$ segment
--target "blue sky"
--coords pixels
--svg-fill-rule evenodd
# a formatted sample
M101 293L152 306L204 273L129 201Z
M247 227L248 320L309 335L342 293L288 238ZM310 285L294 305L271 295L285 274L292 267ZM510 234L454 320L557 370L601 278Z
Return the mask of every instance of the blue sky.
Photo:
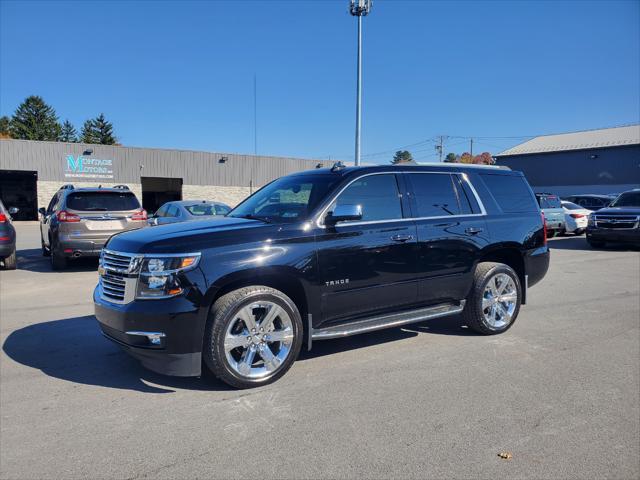
M355 110L355 20L347 12L348 0L180 1L43 2L3 0L0 4L0 114L9 115L28 94L42 95L63 120L68 118L79 129L85 119L103 112L112 121L121 144L136 146L253 153L253 77L258 76L258 153L264 154L352 160ZM468 149L466 137L476 136L474 151L495 153L522 140L516 137L636 123L640 120L640 1L430 1L376 0L371 15L364 19L363 160L375 163L389 162L392 151L408 145L417 160L437 160L432 140L435 135L450 135L444 150L460 153Z

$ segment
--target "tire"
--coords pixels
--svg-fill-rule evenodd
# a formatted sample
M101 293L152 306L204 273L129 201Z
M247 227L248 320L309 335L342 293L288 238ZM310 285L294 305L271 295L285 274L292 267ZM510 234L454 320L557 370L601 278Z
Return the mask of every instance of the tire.
M206 366L220 380L234 387L242 389L266 385L275 381L287 372L296 359L301 349L303 340L303 326L300 314L294 302L282 292L266 286L250 286L233 291L220 297L211 308L205 330L203 349L203 355ZM270 323L262 333L259 326L268 318L268 312L273 312ZM283 340L272 340L275 335ZM255 322L255 331L250 330Z
M547 230L547 238L550 239L555 237L556 235L556 230L550 229L551 230Z
M17 264L16 251L15 249L10 256L4 258L3 262L4 264L4 269L7 270L14 270L17 268Z
M588 239L587 240L588 244L593 248L597 249L602 248L606 245L606 243L601 241L596 241Z
M502 263L483 262L478 264L474 273L474 281L471 291L468 296L462 316L468 327L480 334L491 335L505 332L514 324L520 309L522 294L521 284L518 276L512 268ZM505 284L506 292L497 297L495 293ZM497 300L508 296L513 302ZM502 314L502 320L498 319Z
M42 255L45 257L49 257L51 254L51 250L46 247L42 238L41 236L41 243Z
M67 267L67 260L58 250L55 245L51 244L50 254L50 258L52 269L56 271L63 270Z
M585 233L585 229L577 229L573 232L575 236L579 236L584 234Z

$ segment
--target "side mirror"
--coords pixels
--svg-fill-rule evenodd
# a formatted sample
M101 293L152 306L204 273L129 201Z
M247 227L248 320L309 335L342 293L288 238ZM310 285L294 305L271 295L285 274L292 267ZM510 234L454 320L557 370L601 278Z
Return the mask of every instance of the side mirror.
M38 211L42 216L46 216L46 209L42 207L38 209Z
M11 207L8 209L8 213L11 215L15 215L14 214L18 213L19 209L20 208L15 207Z
M357 221L363 219L363 213L361 205L352 205L346 204L337 206L334 211L327 215L324 220L326 225L334 225L339 222L350 221Z

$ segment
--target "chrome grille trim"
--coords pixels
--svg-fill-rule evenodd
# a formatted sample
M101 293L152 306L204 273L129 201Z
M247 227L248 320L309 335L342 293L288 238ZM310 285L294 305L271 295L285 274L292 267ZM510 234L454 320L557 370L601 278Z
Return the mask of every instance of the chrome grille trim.
M634 229L639 227L640 223L640 216L634 215L626 215L622 214L618 215L614 214L595 214L594 217L595 223L597 228L622 229Z
M100 262L103 272L99 277L100 295L102 299L112 303L123 304L130 303L134 299L137 286L137 275L131 275L131 270L134 263L134 255L103 249Z

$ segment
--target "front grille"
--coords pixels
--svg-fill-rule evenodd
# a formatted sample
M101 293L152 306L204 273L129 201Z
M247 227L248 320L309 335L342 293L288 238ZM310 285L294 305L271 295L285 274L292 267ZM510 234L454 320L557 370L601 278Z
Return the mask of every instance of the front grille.
M635 215L622 215L604 214L595 215L595 220L597 228L620 229L631 229L638 228L640 217Z
M101 272L99 280L102 298L113 303L128 303L133 300L137 281L136 276L130 273L135 257L129 254L121 253L103 249L101 259Z
M113 272L106 271L100 278L100 282L102 287L102 293L107 299L114 300L121 302L124 302L126 293L126 279Z
M106 269L110 269L123 272L127 272L131 263L132 257L129 255L124 254L110 251L106 250L103 250L102 262L102 266Z

